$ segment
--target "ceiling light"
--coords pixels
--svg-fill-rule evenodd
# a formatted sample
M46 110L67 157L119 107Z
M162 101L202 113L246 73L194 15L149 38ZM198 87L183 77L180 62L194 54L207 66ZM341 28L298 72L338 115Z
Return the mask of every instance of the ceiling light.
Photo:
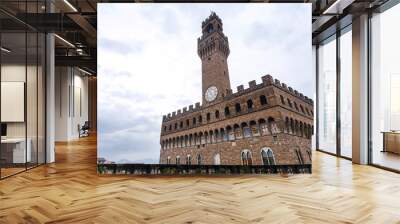
M0 47L1 51L3 51L7 53L10 53L12 51L4 47L1 47L1 49Z
M78 11L68 0L64 0L65 4L67 4L74 12L78 12Z
M325 10L324 11L322 14L326 15L327 14L342 14L344 9L353 3L356 0L337 0Z
M65 43L73 48L75 48L75 45L74 45L70 42L60 36L56 34L53 35Z
M91 76L93 75L89 72L78 67L78 71L79 70L84 73L90 76Z

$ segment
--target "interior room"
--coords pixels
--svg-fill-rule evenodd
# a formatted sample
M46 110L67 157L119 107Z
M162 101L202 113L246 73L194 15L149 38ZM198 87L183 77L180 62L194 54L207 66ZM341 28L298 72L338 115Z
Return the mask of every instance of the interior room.
M312 153L307 155L307 160L312 160L312 174L293 174L287 173L267 174L244 174L232 176L206 175L168 176L124 175L98 175L99 165L108 162L97 158L97 104L100 100L97 88L97 8L99 4L135 4L145 2L159 3L163 1L103 0L1 0L0 5L0 118L1 133L0 156L0 223L254 223L400 223L400 177L400 100L400 69L398 52L400 52L400 5L398 0L329 0L253 1L259 4L308 4L312 12L312 49L315 86L312 115L315 127L312 132ZM223 140L235 139L235 134L231 126ZM276 165L268 159L274 156L266 155L264 164ZM214 164L220 164L222 160L218 156L214 158ZM184 166L187 159L182 157L179 162Z

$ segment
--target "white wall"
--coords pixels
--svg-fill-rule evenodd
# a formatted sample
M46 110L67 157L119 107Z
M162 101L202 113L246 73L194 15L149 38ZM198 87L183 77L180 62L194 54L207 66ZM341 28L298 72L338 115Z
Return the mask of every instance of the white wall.
M56 125L55 138L56 141L67 141L79 138L78 125L83 125L88 119L88 78L81 72L78 69L70 67L56 67L55 100L55 120Z

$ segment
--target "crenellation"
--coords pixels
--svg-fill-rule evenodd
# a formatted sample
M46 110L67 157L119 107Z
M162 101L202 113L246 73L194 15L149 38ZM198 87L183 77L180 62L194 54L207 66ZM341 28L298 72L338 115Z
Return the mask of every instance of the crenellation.
M183 109L183 113L186 113L187 111L187 107L184 107Z
M249 82L249 88L252 89L256 88L257 86L257 84L255 80L253 80Z
M288 88L290 93L294 93L293 90L293 88L289 86Z
M189 112L192 112L194 110L194 106L193 105L189 105Z
M172 117L175 117L176 116L176 112L174 112L176 111L172 112Z
M284 90L288 91L287 84L286 83L282 83L281 85Z
M281 85L280 80L276 79L275 80L275 85L279 87L281 87Z
M178 109L177 111L177 115L180 115L181 113L181 109Z
M195 108L196 110L200 109L200 102L196 102L195 104Z
M299 96L299 92L296 90L294 90L294 94L297 96Z
M271 75L267 74L268 75L262 76L262 82L266 85L272 85L273 83L273 77Z
M239 85L238 87L237 85L237 91L238 93L244 91L244 86L243 85Z

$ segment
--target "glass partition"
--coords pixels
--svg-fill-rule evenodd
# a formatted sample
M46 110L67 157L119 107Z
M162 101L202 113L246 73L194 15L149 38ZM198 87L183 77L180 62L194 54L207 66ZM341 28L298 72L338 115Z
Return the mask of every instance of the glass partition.
M28 152L26 141L26 106L25 102L26 96L26 78L27 72L26 59L27 54L26 41L27 41L25 32L13 33L1 33L1 40L2 51L1 62L1 105L0 109L1 113L1 143L0 145L2 161L3 164L1 170L2 177L11 175L22 171L26 169L26 162L31 162L31 152L28 144Z
M371 99L371 128L372 152L371 159L373 164L397 170L400 170L400 102L399 98L400 94L400 65L399 61L400 43L400 34L397 29L400 18L400 5L397 5L382 13L374 15L371 19L372 49Z
M1 49L0 66L0 96L0 115L1 133L0 156L0 178L4 178L11 175L21 172L45 162L45 60L46 56L45 51L45 35L36 30L28 25L21 22L10 16L0 12L0 45ZM17 12L22 13L26 12L35 13L43 10L42 5L42 1L29 2L27 6L25 2L20 1L18 4ZM3 1L0 6L14 7L16 2L9 2L7 6Z
M342 31L340 38L340 98L340 151L341 155L350 158L352 157L352 38L351 25Z
M318 106L319 107L318 114L318 149L321 150L332 153L336 153L336 54L336 36L333 36L318 46Z

